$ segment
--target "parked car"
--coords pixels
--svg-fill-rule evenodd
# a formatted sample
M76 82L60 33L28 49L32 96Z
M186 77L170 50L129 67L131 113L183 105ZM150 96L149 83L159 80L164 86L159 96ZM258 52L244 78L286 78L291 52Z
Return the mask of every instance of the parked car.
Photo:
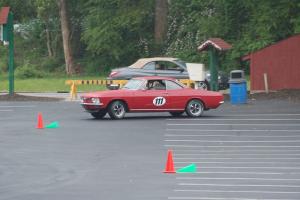
M186 62L176 58L158 57L153 58L143 58L138 60L133 64L127 67L113 69L107 79L110 80L128 80L134 77L145 76L157 76L170 77L178 79L189 79L189 75L187 69ZM229 88L228 79L228 75L225 73L220 71L218 77L219 89L222 90ZM210 76L210 72L206 70L205 75L205 81L201 82L198 87L205 89L209 89ZM107 87L110 89L114 88L113 87Z
M81 104L85 110L91 114L95 118L99 119L104 117L108 113L112 119L119 119L123 118L126 112L170 112L171 115L176 116L181 116L185 111L189 117L197 117L201 116L204 110L214 109L220 106L224 101L223 95L218 92L203 90L196 90L188 88L173 78L154 76L150 76L148 77L139 77L129 80L125 86L119 90L111 90L89 93L81 96Z

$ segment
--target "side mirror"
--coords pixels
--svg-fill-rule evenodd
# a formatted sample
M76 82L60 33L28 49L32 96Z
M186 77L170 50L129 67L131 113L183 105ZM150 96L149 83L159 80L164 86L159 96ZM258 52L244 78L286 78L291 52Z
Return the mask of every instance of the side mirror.
M180 68L179 70L182 74L185 70L183 68Z

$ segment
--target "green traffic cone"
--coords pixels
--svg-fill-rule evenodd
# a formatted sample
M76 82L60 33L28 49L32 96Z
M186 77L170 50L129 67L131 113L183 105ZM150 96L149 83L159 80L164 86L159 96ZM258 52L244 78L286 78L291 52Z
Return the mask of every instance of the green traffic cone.
M195 173L197 170L197 168L195 164L190 164L192 165L189 165L180 169L175 172L177 173Z
M46 126L46 128L53 129L54 128L58 128L59 127L59 123L56 121L54 122L53 122Z

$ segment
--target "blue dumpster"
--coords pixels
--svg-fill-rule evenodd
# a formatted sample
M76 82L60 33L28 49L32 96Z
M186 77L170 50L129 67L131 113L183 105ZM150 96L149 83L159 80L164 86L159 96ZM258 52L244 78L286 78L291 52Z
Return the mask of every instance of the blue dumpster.
M240 70L234 70L230 72L230 78L229 82L230 88L230 100L231 104L246 104L247 102L247 82L244 77L244 71Z

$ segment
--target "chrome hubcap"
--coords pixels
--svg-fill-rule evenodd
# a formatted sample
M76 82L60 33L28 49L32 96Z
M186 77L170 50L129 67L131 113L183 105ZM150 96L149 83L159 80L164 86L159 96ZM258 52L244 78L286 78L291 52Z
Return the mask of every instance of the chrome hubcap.
M201 114L202 110L202 105L200 103L196 102L194 102L194 101L190 103L190 112L194 115L196 116Z
M117 116L121 116L124 112L124 107L120 104L116 104L113 108L114 112Z

